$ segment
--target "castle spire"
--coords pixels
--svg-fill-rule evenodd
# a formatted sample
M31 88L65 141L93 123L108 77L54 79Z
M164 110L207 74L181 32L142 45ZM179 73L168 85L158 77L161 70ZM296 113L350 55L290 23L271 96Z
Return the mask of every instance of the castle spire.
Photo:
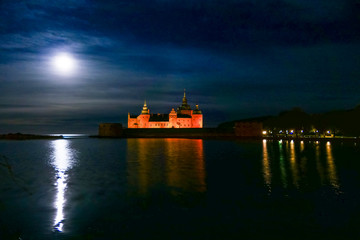
M183 104L184 106L184 104L187 105L186 93L186 89L184 89L184 96L182 100Z

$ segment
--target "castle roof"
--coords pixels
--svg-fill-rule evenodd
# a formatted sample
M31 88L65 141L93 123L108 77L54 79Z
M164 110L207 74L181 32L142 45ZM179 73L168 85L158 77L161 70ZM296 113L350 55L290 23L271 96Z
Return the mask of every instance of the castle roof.
M191 118L191 116L186 114L177 114L177 118Z
M150 114L149 122L160 122L169 121L169 114Z
M197 103L196 106L195 110L193 110L193 114L202 114L202 112L199 108Z
M164 121L169 121L169 114L150 114L147 104L145 99L144 103L143 108L140 115L129 115L130 118L136 118L141 115L150 115L149 121L151 122ZM177 118L191 118L191 116L187 114L185 114L180 110L191 110L191 106L187 103L186 92L184 88L184 95L182 100L182 104L177 108ZM196 103L196 107L193 111L193 114L202 114L202 112L199 108L197 104ZM171 114L175 114L174 108L173 110L172 108Z

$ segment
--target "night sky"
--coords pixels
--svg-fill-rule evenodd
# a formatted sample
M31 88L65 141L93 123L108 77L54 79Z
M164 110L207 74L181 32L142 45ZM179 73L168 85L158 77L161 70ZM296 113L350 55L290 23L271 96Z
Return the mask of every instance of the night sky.
M47 0L19 1L1 0L0 8L0 133L16 132L33 133L96 133L98 122L120 122L127 125L127 113L139 114L146 98L151 113L167 113L181 104L184 87L187 91L188 103L193 107L197 102L204 115L204 125L213 127L224 121L267 115L275 115L284 110L299 107L310 113L324 112L336 109L351 109L360 103L360 2L356 0L207 0L147 0L111 1L69 0L65 1ZM73 59L70 72L59 70L54 63L54 59L65 54Z

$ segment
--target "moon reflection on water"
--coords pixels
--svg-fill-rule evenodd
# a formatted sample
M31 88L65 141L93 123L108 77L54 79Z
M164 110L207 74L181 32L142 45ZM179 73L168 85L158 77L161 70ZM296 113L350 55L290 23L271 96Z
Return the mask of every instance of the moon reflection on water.
M73 150L69 146L69 140L56 140L51 142L51 146L53 150L52 155L52 164L56 171L56 181L55 186L56 184L57 191L55 199L54 206L56 209L56 214L54 218L54 224L53 226L56 231L62 232L64 223L63 222L65 218L64 213L64 207L66 202L65 193L67 186L67 179L68 175L67 171L73 167L74 161L74 154Z

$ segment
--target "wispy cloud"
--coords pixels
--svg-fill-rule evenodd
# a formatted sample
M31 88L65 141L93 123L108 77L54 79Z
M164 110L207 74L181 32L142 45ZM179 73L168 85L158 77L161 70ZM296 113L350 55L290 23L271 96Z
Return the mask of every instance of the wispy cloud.
M28 49L37 50L57 46L65 46L71 49L78 50L83 50L88 48L97 47L101 47L108 48L113 46L113 41L106 37L93 36L78 32L74 33L75 32L57 31L50 30L43 32L22 33L6 34L0 35L0 48L7 50L30 50Z

